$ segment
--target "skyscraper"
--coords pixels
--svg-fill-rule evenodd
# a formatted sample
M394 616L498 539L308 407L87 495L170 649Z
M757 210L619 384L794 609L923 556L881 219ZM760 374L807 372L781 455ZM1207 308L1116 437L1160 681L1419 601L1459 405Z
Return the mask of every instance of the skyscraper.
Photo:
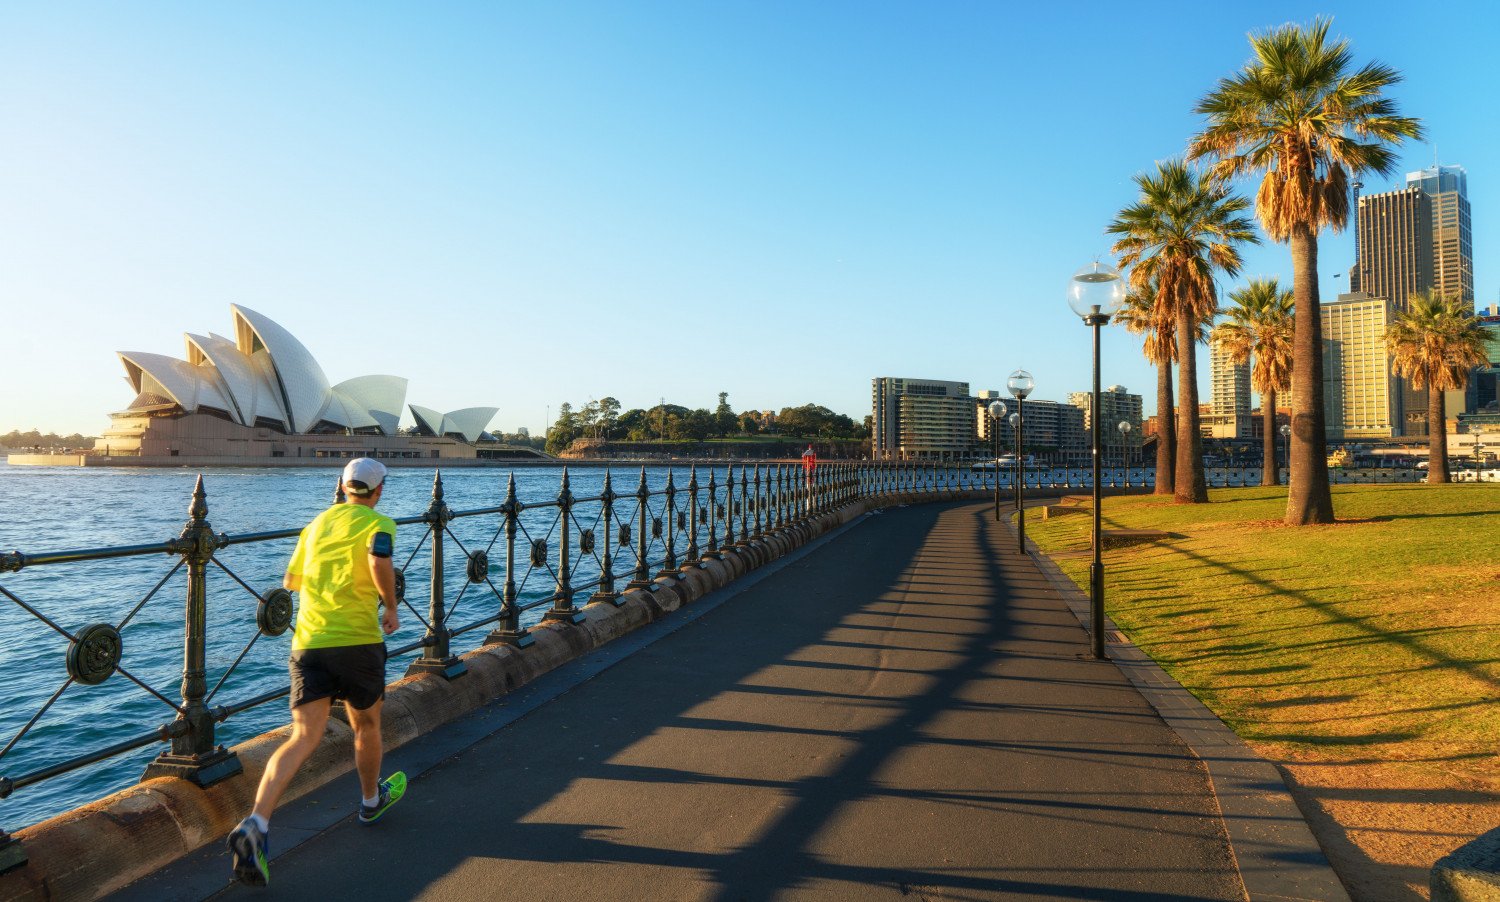
M1403 189L1360 196L1357 207L1358 259L1358 289L1370 297L1387 299L1400 308L1404 308L1411 293L1423 291L1433 285L1433 218L1431 197L1418 186L1409 186Z
M1401 189L1359 197L1357 207L1358 260L1356 266L1358 288L1364 295L1389 301L1396 310L1405 309L1410 294L1424 291L1434 285L1433 199L1418 184ZM1426 434L1427 391L1412 388L1408 379L1399 379L1394 426L1397 435L1418 436ZM1326 381L1337 381L1339 371L1325 369ZM1325 366L1339 361L1325 354Z
M1203 424L1209 436L1215 438L1244 438L1250 435L1251 392L1250 363L1234 363L1230 354L1216 343L1210 343L1211 393L1210 415Z
M1432 210L1432 232L1434 245L1432 287L1444 296L1456 296L1471 303L1474 299L1473 258L1470 208L1466 186L1466 170L1460 166L1435 166L1407 174L1407 187L1417 187L1430 198Z

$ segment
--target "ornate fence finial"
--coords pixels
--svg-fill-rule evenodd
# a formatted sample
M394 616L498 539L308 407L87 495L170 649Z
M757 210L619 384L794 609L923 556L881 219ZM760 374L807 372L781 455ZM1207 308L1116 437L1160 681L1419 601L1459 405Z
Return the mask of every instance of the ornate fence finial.
M203 477L200 473L197 477L188 512L190 520L194 522L201 522L206 520L208 510L206 500L206 493Z

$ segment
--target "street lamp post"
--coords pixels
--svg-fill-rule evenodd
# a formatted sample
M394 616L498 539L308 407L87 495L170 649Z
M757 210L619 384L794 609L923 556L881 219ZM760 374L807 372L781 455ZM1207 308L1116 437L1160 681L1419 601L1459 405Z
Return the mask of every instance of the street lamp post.
M1130 452L1129 439L1129 435L1132 430L1132 424L1127 421L1123 420L1118 423L1117 429L1120 434L1122 443L1122 456L1126 473L1125 480L1128 488L1129 482Z
M1034 381L1031 375L1023 369L1018 369L1011 374L1007 384L1010 392L1017 402L1016 421L1016 494L1018 549L1021 554L1025 555L1025 519L1023 503L1024 481L1024 400L1034 388Z
M1283 439L1284 448L1283 455L1283 459L1289 459L1289 437L1292 431L1289 424L1284 424L1279 427L1279 431ZM1271 465L1275 467L1277 471L1276 475L1278 484L1280 481L1279 462L1272 460Z
M1102 405L1100 375L1100 330L1122 306L1126 295L1126 287L1119 273L1111 267L1096 261L1075 272L1070 284L1069 305L1093 331L1093 371L1091 409L1091 429L1093 490L1092 557L1090 576L1091 651L1094 659L1104 659L1104 575L1101 534L1101 466L1100 425Z
M1007 408L1003 401L995 400L988 405L988 413L990 417L994 451L995 491L994 516L997 523L1000 519L1000 505L1001 501L999 471L1000 441L1000 425L1007 412Z
M1008 420L1014 434L1018 429L1020 422L1019 414L1014 412L1009 415ZM1019 456L1013 456L1013 465L1015 478L1019 478L1020 469ZM1018 510L1020 506L1019 502L1020 496L1018 492L1015 496L1015 505Z

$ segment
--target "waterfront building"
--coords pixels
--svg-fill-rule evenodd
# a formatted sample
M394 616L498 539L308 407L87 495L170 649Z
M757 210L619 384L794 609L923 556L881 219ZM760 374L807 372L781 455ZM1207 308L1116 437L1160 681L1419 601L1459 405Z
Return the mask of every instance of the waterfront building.
M1246 438L1250 436L1251 388L1251 363L1235 363L1231 355L1217 343L1210 343L1211 394L1209 414L1203 418L1200 428L1205 437L1224 439Z
M1125 386L1113 385L1101 392L1101 445L1118 453L1123 450L1140 447L1144 440L1142 396L1127 392ZM1069 395L1069 403L1083 411L1085 434L1091 436L1093 419L1092 392L1074 392ZM1122 437L1117 426L1122 420L1131 423L1131 430Z
M95 455L117 458L189 458L252 464L278 458L341 458L365 456L394 459L471 458L508 455L486 430L498 408L478 407L446 412L410 405L415 428L405 434L398 429L408 384L405 378L389 375L361 376L332 385L314 356L296 337L268 317L238 305L231 305L233 338L216 335L185 334L186 360L147 352L118 352L134 397L124 410L111 414L111 425L96 442Z
M1467 197L1466 170L1460 166L1435 166L1407 174L1407 187L1417 187L1430 199L1433 249L1431 286L1443 296L1455 296L1466 301L1474 301L1473 258L1470 204Z
M872 382L872 427L871 444L872 458L878 460L956 460L970 457L977 439L974 417L975 399L970 396L968 383L898 377L876 377Z
M1486 410L1500 400L1500 304L1477 311L1480 324L1490 330L1491 337L1486 343L1488 365L1474 369L1465 393L1464 413L1472 414Z
M1340 295L1337 300L1321 304L1321 326L1323 357L1326 428L1329 441L1362 438L1383 438L1401 435L1402 381L1393 375L1385 342L1385 334L1397 308L1390 300L1356 292Z

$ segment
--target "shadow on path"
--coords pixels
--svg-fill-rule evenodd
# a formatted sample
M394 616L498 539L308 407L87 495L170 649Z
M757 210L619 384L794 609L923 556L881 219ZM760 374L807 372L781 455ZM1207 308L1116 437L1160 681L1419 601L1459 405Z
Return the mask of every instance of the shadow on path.
M1239 899L1242 891L1201 766L1111 664L1086 661L1083 631L1029 559L1015 555L1013 534L992 521L987 503L891 509L760 582L727 603L441 765L414 783L409 799L371 830L344 822L274 862L273 886L259 898L623 898L745 900L919 895L926 898Z

